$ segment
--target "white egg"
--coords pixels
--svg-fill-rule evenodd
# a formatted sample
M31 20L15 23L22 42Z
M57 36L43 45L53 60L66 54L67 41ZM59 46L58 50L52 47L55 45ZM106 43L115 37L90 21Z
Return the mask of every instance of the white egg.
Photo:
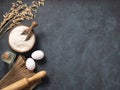
M34 51L31 55L32 58L36 60L41 60L44 56L44 52L40 50L35 50L37 51Z
M27 69L32 70L34 70L36 66L35 63L35 62L32 58L28 58L26 61L26 65Z

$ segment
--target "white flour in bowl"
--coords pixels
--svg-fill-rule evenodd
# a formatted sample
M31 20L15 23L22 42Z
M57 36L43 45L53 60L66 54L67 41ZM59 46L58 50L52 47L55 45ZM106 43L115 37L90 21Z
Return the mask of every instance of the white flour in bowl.
M14 50L18 52L24 52L28 51L34 46L35 42L35 34L33 34L29 40L25 41L25 40L27 36L28 35L21 35L21 34L24 30L28 28L27 26L22 25L20 26L15 27L10 33L9 36L9 41L10 47Z

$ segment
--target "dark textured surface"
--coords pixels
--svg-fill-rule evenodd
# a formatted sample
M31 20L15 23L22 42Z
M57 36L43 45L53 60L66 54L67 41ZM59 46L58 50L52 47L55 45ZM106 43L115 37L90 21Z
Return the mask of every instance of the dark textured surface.
M35 31L37 36L37 42L35 48L32 50L40 49L44 51L46 56L46 62L38 62L40 66L39 70L45 69L48 73L48 78L45 79L43 83L34 90L120 90L120 1L118 0L47 0L45 7L40 8L38 12L36 20L39 24ZM0 0L0 22L3 18L2 15L9 10L12 1L16 0ZM0 56L4 50L10 50L7 40L8 36L6 35L0 42ZM0 78L2 78L4 74L8 71L8 66L4 62L0 61ZM26 57L31 56L26 54L25 53Z

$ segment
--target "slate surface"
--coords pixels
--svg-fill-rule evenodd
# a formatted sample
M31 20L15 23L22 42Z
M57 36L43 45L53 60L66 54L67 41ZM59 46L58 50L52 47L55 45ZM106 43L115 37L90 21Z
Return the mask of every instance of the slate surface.
M39 70L45 69L48 73L48 78L45 79L43 83L34 90L120 90L120 39L120 0L46 0L46 4L45 7L41 7L38 12L36 20L39 24L39 25L35 30L37 37L37 42L33 50L40 49L44 51L46 56L45 61L37 63L40 65ZM2 15L9 10L11 3L16 0L0 0L0 22L3 18ZM8 45L7 39L8 35L6 34L0 41L0 55L6 50L11 50ZM3 76L9 69L8 65L1 61L0 62L0 78L4 77ZM29 57L31 52L23 54L27 57ZM25 2L30 3L30 1L24 0Z

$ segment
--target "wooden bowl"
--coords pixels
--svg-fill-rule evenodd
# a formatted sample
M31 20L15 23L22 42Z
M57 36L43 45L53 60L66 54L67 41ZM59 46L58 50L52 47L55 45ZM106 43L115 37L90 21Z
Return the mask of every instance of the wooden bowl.
M18 25L20 26L15 26L17 27L13 28L13 31L12 29L9 35L8 40L10 46L14 51L22 53L26 52L32 49L34 45L36 40L35 34L33 31L33 33L29 40L25 41L25 40L27 36L28 35L22 35L22 32L30 27L23 25Z

